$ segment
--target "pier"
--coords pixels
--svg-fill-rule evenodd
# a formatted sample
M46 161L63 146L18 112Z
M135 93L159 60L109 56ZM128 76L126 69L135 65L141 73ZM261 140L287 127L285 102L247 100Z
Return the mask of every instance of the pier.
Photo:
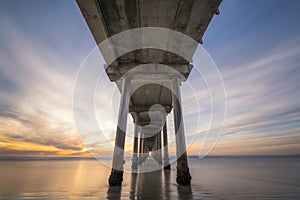
M176 143L177 167L177 175L176 182L181 185L190 185L191 181L187 157L181 95L181 85L189 76L193 67L191 59L184 58L171 52L148 48L129 52L119 57L106 67L106 73L111 82L115 82L121 94L118 118L118 124L116 128L115 143L111 173L109 179L109 186L117 186L122 184L123 176L124 152L127 118L129 112L134 120L134 134L132 164L132 170L137 170L150 155L165 171L170 169L168 145L167 115L173 112ZM97 44L107 40L113 36L132 29L147 27L159 27L176 31L182 33L201 44L205 31L214 15L219 13L218 8L222 0L139 0L135 1L113 0L77 0L78 5ZM192 58L197 45L185 50L190 54L186 57ZM123 38L129 43L139 43L138 38ZM167 38L164 43L170 45L176 41ZM118 48L113 43L112 48ZM183 50L187 47L182 45Z

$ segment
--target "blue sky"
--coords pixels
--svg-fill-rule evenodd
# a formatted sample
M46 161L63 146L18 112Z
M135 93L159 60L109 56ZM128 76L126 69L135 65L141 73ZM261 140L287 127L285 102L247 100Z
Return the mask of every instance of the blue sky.
M217 65L223 77L227 95L227 116L222 135L211 155L219 155L300 154L300 80L300 27L298 21L300 17L300 2L296 0L269 0L263 1L253 0L249 1L229 0L224 0L220 7L220 15L214 17L203 38L203 46L211 56ZM75 2L60 0L43 1L31 0L15 2L11 1L0 0L0 134L0 155L65 155L82 153L83 147L74 130L72 115L72 90L76 74L83 60L96 45L90 32ZM197 154L201 141L200 136L189 149L189 154ZM202 106L204 111L208 102L204 100ZM204 120L203 124L204 128L208 122ZM112 131L110 139L114 140ZM183 97L183 101L187 102L187 98ZM185 119L190 119L188 114Z

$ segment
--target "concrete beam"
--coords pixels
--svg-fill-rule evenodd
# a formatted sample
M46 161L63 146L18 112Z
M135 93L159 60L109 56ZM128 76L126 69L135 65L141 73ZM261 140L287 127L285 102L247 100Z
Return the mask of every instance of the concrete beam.
M121 64L110 66L106 68L106 72L109 77L111 81L117 81L125 74L130 76L131 74L132 78L132 81L146 81L148 77L149 81L154 81L156 80L161 81L163 81L169 79L173 76L178 74L179 72L186 79L187 79L193 67L193 65L189 63L179 64L181 63L175 64L162 64L164 63L156 64L129 63L127 64ZM170 68L171 68L177 71L171 72L170 72ZM168 67L161 67L161 65L165 65Z
M144 112L148 112L150 110L151 106L145 105L147 106L133 105L131 106L129 106L129 112L132 113L139 112L137 113ZM172 105L162 105L165 109L166 113L170 113L172 109ZM138 122L139 124L139 121Z
M76 0L77 3L83 15L88 26L92 33L97 44L99 44L103 41L110 37L107 26L106 25L100 8L97 0Z

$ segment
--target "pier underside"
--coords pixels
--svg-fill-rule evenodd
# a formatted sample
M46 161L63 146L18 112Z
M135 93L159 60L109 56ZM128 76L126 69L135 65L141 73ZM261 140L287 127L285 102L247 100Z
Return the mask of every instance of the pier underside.
M106 72L110 80L116 83L122 95L120 105L118 125L116 133L116 147L114 154L113 167L109 182L110 185L120 185L122 181L123 171L123 161L124 153L118 149L124 149L125 138L126 134L126 118L128 112L131 113L135 123L135 130L134 147L132 168L135 170L149 155L149 151L154 159L166 169L170 168L168 149L168 138L166 120L168 114L173 110L176 137L177 151L177 182L182 185L189 185L191 178L188 167L186 151L180 91L181 82L187 79L192 69L191 59L198 45L195 45L190 48L185 50L190 54L185 58L170 52L157 49L139 49L125 54L119 57L106 68ZM159 27L174 30L184 34L190 37L199 43L202 43L202 38L214 14L218 14L218 7L222 0L139 0L135 1L117 0L77 0L80 9L88 25L97 44L98 44L115 35L131 29L145 27ZM130 44L140 42L137 37L126 38ZM127 75L131 70L135 70L134 76L128 77ZM175 41L166 38L165 44L169 44ZM104 56L104 60L108 59Z

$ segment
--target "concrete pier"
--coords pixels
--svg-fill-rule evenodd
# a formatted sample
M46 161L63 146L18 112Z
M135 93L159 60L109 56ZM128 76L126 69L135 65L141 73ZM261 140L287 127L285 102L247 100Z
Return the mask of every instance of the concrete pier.
M132 169L137 169L138 167L138 148L139 136L138 138L139 132L139 126L137 125L138 123L139 118L139 114L137 113L133 113L135 114L134 127L134 137L133 152L132 165Z
M152 152L152 157L156 160L159 165L163 164L162 163L162 155L161 140L161 132L159 132L153 137L154 139L154 144L151 150Z
M143 147L143 143L142 132L140 132L140 137L139 148L138 163L141 164L142 163L142 159Z
M189 171L187 158L186 149L185 137L183 120L182 109L181 100L181 96L179 84L180 84L177 77L173 77L172 79L173 91L172 97L173 101L173 108L174 122L176 139L176 143L177 165L177 175L176 182L181 185L190 185L191 180L191 176Z
M160 165L163 164L162 153L162 146L161 135L161 131L157 134L158 148L158 162Z
M171 168L170 165L169 161L170 161L169 155L168 144L167 126L167 120L165 120L165 123L163 127L163 141L164 157L164 168L165 170L169 170Z
M181 82L185 81L189 76L193 67L191 59L207 28L214 15L219 13L218 8L222 0L202 0L178 1L174 0L154 1L132 1L128 2L123 0L76 0L86 22L97 44L110 39L114 36L135 28L154 27L172 30L179 32L193 39L194 44L187 44L171 37L162 38L152 33L148 35L135 35L124 38L124 47L112 42L109 50L99 48L107 65L104 70L110 81L114 82L121 93L121 99L118 118L118 125L116 133L111 175L109 181L109 186L117 186L121 185L123 178L124 150L126 131L127 114L130 113L135 122L133 148L132 169L136 171L147 158L150 151L156 150L155 156L159 163L163 163L165 169L170 169L167 126L166 122L161 123L161 117L165 117L173 111L176 140L177 168L177 183L181 185L190 185L191 177L188 166L180 91ZM177 55L166 48L142 48L143 42L150 38L154 40L159 39L160 46L169 47L175 47L185 54L185 56ZM121 52L126 49L126 45L142 47L117 56L112 56L117 52ZM130 74L130 80L127 76L129 72L137 67L141 68ZM161 130L163 130L163 160L162 151ZM163 110L151 110L157 105ZM159 130L148 128L149 125L160 128ZM174 89L169 89L166 85L170 85ZM169 66L167 70L162 66ZM138 125L142 130L137 130ZM141 82L146 84L140 85Z
M123 180L123 175L124 153L124 149L126 132L127 118L128 110L129 106L130 92L130 80L128 77L124 77L122 83L122 87L120 105L119 110L118 121L118 125L116 133L115 144L114 152L113 157L112 169L111 174L109 178L109 185L114 186L121 185L121 184Z

